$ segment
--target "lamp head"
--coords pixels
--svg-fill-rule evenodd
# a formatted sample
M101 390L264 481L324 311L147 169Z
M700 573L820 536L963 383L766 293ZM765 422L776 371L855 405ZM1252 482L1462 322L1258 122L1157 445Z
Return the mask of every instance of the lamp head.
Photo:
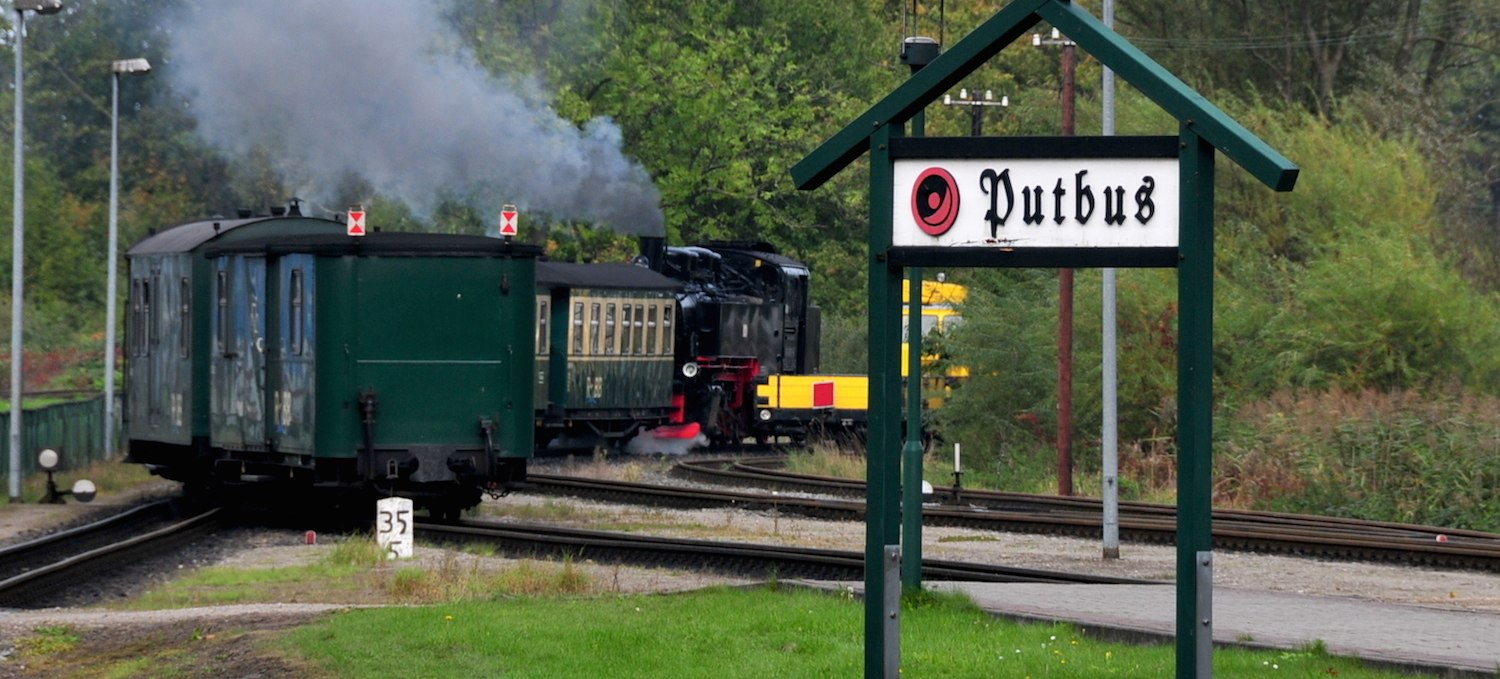
M40 15L54 14L62 11L63 7L62 0L15 0L14 7L17 12L32 11Z
M130 59L118 60L112 62L112 72L118 74L145 74L150 72L151 66L148 60L144 58L134 58Z

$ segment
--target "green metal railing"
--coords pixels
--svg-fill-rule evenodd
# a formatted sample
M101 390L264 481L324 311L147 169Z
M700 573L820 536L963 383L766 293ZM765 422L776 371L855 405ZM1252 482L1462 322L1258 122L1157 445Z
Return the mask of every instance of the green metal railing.
M20 458L23 475L38 472L37 454L46 447L58 452L61 459L60 470L78 469L106 458L103 444L104 398L102 393L88 399L27 409L22 416L22 454ZM0 461L9 461L9 437L0 438ZM0 432L9 432L10 413L0 413ZM0 478L8 478L9 463L0 463ZM120 449L118 442L114 449Z

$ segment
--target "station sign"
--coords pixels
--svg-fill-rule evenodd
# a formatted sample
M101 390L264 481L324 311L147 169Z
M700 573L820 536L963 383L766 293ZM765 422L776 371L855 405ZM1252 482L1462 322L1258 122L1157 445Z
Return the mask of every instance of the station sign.
M984 157L939 157L897 158L893 164L893 247L1053 248L1172 248L1178 246L1180 177L1177 157L1120 157L1116 154L1090 157L1086 147L1073 142L1066 157L1041 157L1035 152L1006 157L1002 148Z

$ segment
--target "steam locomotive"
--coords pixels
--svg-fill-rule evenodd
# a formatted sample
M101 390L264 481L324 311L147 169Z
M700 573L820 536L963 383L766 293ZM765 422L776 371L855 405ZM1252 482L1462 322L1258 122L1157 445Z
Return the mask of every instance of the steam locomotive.
M303 216L296 202L271 214L192 222L153 234L127 250L129 281L123 418L130 462L146 465L156 474L222 496L304 495L336 503L399 494L440 515L454 515L490 494L523 486L527 462L540 447L582 438L649 451L684 440L729 443L805 432L830 410L773 412L757 392L772 376L816 373L820 316L808 297L808 269L762 242L667 248L661 239L645 239L637 264L579 264L543 261L537 248L497 238L381 232L352 237L342 222Z

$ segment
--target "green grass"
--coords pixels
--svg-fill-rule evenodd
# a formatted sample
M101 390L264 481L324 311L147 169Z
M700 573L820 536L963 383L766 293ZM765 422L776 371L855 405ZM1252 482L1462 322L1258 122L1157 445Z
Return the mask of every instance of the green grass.
M334 602L345 600L356 591L364 587L368 568L328 561L315 564L262 569L211 567L196 570L161 587L124 602L121 606L134 610L148 610L213 605L287 601L325 601Z
M44 626L33 629L31 635L21 638L16 644L19 650L29 655L35 656L56 654L69 651L77 645L81 639L69 626Z
M279 650L302 656L333 676L467 677L471 676L684 678L859 677L863 666L863 604L850 598L797 590L719 588L687 594L588 598L544 597L349 611L288 633ZM962 597L925 594L905 602L902 618L902 673L912 677L1047 677L1051 679L1171 676L1176 652L1171 645L1138 646L1097 642L1068 625L1022 625L991 618ZM1329 657L1319 646L1294 651L1264 653L1224 648L1215 652L1216 677L1398 677L1361 668L1359 661Z
M505 597L595 593L600 586L570 560L558 563L522 560L499 567L449 551L434 563L387 562L369 534L342 539L314 563L267 568L207 567L192 572L119 605L124 608L143 610L241 603L306 602L381 604L425 604L458 601L487 601Z

